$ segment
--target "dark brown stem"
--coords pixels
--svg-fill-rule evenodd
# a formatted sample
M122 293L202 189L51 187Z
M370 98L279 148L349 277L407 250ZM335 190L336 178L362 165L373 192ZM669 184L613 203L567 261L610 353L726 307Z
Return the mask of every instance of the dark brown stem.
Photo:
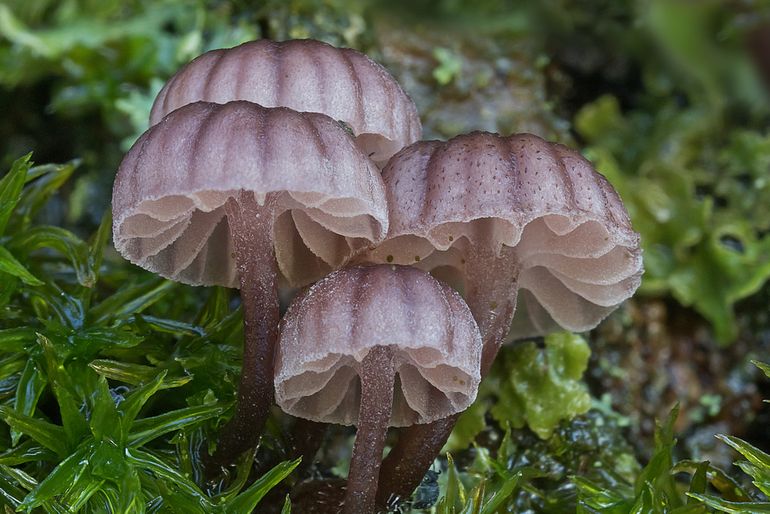
M278 270L272 241L273 207L269 199L260 207L252 193L242 191L237 198L228 199L225 207L240 280L240 290L244 323L244 336L243 359L236 406L234 414L221 433L214 459L219 465L233 463L241 453L256 446L273 401L273 369L274 351L279 320L279 307L277 289Z
M483 346L481 365L482 379L488 373L509 329L515 311L517 287L517 268L513 252L505 246L500 258L488 251L474 250L472 254L466 257L465 269L466 275L466 297L468 305L481 331ZM460 413L429 424L411 426L400 431L397 443L383 462L380 474L377 501L378 505L388 505L392 502L408 498L419 484L448 439Z
M512 248L503 247L501 255L497 256L489 250L475 249L466 259L465 269L466 277L466 301L480 329L483 345L481 368L482 378L488 372L509 330L514 314L518 289L518 268Z
M287 458L292 460L301 457L300 474L311 466L314 458L323 441L327 428L326 424L300 418L295 423L292 429L291 440L291 445Z
M377 504L383 506L389 506L409 498L423 478L448 438L460 414L456 414L429 424L418 424L407 427L401 430L398 435L398 441L383 461L379 479L379 485L377 495Z
M351 460L343 512L345 514L365 514L374 512L379 472L387 431L392 410L395 372L391 348L378 346L370 350L362 362L360 375L361 383L361 400L359 411L357 431Z

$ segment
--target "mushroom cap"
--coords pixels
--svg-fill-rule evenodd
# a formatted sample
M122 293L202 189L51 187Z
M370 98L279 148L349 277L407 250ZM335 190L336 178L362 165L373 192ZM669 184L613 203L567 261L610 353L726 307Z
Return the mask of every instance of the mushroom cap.
M242 44L233 48L213 50L199 56L176 73L163 87L153 105L150 118L151 125L158 123L164 116L183 105L197 101L224 103L235 100L245 100L269 107L281 106L304 112L319 112L346 123L351 127L362 149L376 162L383 163L402 148L419 139L422 131L418 113L413 102L388 72L364 54L348 48L337 48L316 40L293 40L278 42L263 39Z
M464 279L464 263L480 245L510 260L518 267L518 305L509 337L514 338L542 335L558 329L584 331L592 328L638 288L642 272L642 262L638 236L616 191L578 152L530 134L516 134L505 137L482 131L456 137L446 142L432 141L419 142L406 148L393 157L382 172L388 198L390 227L387 238L365 258L370 261L412 264L427 270L442 267L441 276L462 283Z
M480 379L481 336L469 309L458 293L423 271L408 267L379 265L375 266L357 266L336 271L313 285L294 300L283 320L276 360L275 388L277 405L292 415L317 421L356 425L361 394L359 375L362 361L370 349L377 346L392 346L397 376L394 392L394 404L390 426L405 426L417 423L428 423L466 409L475 398Z
M387 230L387 210L381 176L372 162L360 151L347 131L336 121L319 113L301 113L285 108L266 108L249 102L239 101L222 104L199 102L178 109L143 134L125 156L118 171L113 190L113 228L115 248L131 262L170 279L194 285L221 285L238 288L238 277L224 204L241 191L252 192L262 205L269 196L274 206L273 239L279 270L292 286L307 283L346 263L352 253L382 239Z

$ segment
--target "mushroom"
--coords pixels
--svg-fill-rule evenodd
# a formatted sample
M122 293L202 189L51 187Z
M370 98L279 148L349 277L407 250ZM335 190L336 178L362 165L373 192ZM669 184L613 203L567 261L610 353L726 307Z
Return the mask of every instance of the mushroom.
M378 265L347 268L332 273L295 298L283 320L276 360L275 382L276 400L281 408L292 415L322 422L358 426L344 502L344 513L373 513L379 469L388 426L403 426L434 421L466 409L475 398L480 378L481 335L469 309L459 294L427 273L410 267Z
M183 105L197 101L224 103L234 100L246 100L268 107L281 106L304 112L319 112L346 123L352 130L362 150L378 164L383 164L400 149L418 140L421 136L420 120L414 103L386 70L365 55L351 49L337 48L316 40L292 40L281 42L257 40L229 49L213 50L199 56L176 73L163 87L152 106L150 124L158 123L164 116Z
M590 330L638 288L643 270L638 237L615 190L578 152L530 134L517 134L507 137L479 131L443 142L435 141L418 142L396 154L382 171L388 199L390 227L386 240L367 254L364 260L417 266L438 275L465 292L464 296L479 325L484 345L481 374L485 376L507 334L509 339L543 334L559 328L575 331ZM398 443L383 464L379 500L384 503L390 495L410 495L450 433L455 420L448 417L432 425L413 427L403 432Z
M118 171L113 191L114 239L116 249L131 262L170 279L189 284L240 287L244 318L244 352L236 412L222 435L217 455L226 460L254 444L273 401L273 357L279 319L277 284L280 275L294 286L306 284L345 264L354 252L382 239L388 227L383 183L377 169L338 122L319 113L301 113L285 108L266 108L249 102L240 101L221 104L198 102L177 109L143 134L125 156Z

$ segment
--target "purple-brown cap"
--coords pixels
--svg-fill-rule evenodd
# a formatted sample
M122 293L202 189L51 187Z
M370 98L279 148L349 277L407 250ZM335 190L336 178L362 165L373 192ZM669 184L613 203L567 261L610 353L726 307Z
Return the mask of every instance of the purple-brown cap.
M158 123L164 116L183 105L197 101L224 103L235 100L246 100L268 107L288 107L298 111L323 113L350 126L363 150L377 163L383 163L398 151L421 137L421 125L415 105L391 75L380 65L355 50L335 47L316 40L293 40L281 42L257 40L229 49L213 50L198 57L184 67L167 82L154 102L150 118L151 125Z
M560 328L581 332L594 327L621 302L631 296L640 284L642 265L639 238L615 189L579 153L559 144L551 143L529 133L503 137L490 133L478 132L443 141L417 142L393 157L382 172L389 204L390 227L387 239L367 256L368 261L415 265L428 271L441 267L447 277L468 287L467 262L480 254L505 259L519 287L518 305L509 336L515 338L544 334ZM475 263L476 271L488 269L482 287L491 289L500 277L491 265Z
M116 249L132 262L171 279L195 285L221 285L238 288L238 277L224 204L241 191L251 192L260 204L269 196L275 203L273 237L278 268L292 285L303 285L346 263L352 253L381 240L387 230L387 210L381 177L375 166L358 148L348 133L338 122L322 114L297 112L286 108L266 108L246 101L223 104L199 102L180 108L143 134L129 151L118 170L113 193L113 230Z
M480 377L481 338L476 324L465 302L455 291L423 271L408 267L379 265L347 268L332 273L296 297L283 320L275 371L276 401L283 410L298 417L341 424L356 424L361 393L358 381L362 360L373 347L388 346L392 348L399 380L395 392L390 426L402 426L433 421L464 410L475 400Z

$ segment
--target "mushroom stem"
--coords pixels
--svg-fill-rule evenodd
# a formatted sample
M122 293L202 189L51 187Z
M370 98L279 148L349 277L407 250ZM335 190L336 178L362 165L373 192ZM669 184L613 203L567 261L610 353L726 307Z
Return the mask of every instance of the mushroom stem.
M483 347L481 362L481 375L482 379L489 371L510 327L516 306L518 269L512 249L504 246L498 256L491 250L474 249L466 259L466 301L481 331ZM419 484L448 439L460 415L460 413L428 424L414 425L401 430L396 444L382 463L377 498L377 504L385 505L393 499L407 499Z
M508 332L514 315L518 290L518 267L512 247L503 246L499 255L485 247L474 249L467 258L465 263L466 281L466 301L479 327L482 337L483 349L481 363L481 376L484 377L488 372Z
M308 469L313 464L314 458L323 441L327 428L326 424L300 418L298 418L293 427L291 437L291 447L287 459L303 458L299 469L303 470Z
M360 373L361 385L361 399L358 418L357 430L349 472L343 514L365 514L374 512L379 472L387 431L392 410L395 374L395 370L391 348L378 346L371 349L363 360Z
M218 464L232 463L242 452L255 446L269 413L269 409L273 402L273 373L274 347L278 336L279 306L277 287L278 272L272 243L273 206L269 196L264 205L259 205L251 192L241 191L237 198L230 198L225 205L239 275L244 324L244 336L243 359L235 411L231 419L222 430L214 459Z

